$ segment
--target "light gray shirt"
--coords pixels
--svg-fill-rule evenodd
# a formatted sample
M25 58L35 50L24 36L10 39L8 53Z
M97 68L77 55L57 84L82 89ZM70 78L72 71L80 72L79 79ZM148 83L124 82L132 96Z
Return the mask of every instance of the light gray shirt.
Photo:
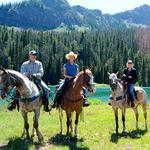
M44 73L43 66L41 62L36 60L37 61L32 62L28 61L24 62L21 67L21 73L27 76L29 73L30 73L36 77L40 79L42 78L40 77L42 77Z

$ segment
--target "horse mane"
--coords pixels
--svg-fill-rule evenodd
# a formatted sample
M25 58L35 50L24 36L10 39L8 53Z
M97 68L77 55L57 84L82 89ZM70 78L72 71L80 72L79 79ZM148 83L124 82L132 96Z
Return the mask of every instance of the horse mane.
M92 74L91 70L90 69L86 69L85 72L86 73L89 75ZM76 78L77 78L83 74L84 72L85 71L81 71L77 74Z
M22 83L25 83L25 81L29 81L29 80L26 76L19 72L14 70L9 69L5 70L16 79Z

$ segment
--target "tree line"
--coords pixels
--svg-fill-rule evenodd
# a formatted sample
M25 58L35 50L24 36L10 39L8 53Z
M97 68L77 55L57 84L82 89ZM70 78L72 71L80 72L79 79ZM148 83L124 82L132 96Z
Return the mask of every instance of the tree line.
M95 81L99 83L108 83L108 77L107 72L120 72L120 77L128 59L132 59L138 71L139 77L139 84L143 86L150 86L150 54L148 50L145 51L139 44L141 39L139 34L142 34L142 30L138 31L134 29L130 29L116 30L112 29L102 30L96 32L92 32L88 31L82 32L73 31L65 32L60 33L60 32L49 31L41 32L30 30L23 30L15 28L9 28L5 26L0 26L0 64L6 68L14 69L19 71L22 63L28 59L28 52L34 49L39 52L39 59L43 64L45 72L43 79L46 83L51 84L57 84L60 78L63 78L62 68L63 70L63 64L67 62L64 55L70 51L73 51L78 54L77 62L82 70L82 66L90 67L94 73Z

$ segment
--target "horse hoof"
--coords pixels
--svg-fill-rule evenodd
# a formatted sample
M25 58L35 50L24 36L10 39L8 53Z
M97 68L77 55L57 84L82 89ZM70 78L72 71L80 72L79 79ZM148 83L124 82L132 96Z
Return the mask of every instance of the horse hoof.
M34 138L36 136L33 134L32 133L31 138Z
M78 136L76 135L75 134L74 139L78 139Z
M122 135L125 136L128 134L124 131L122 131Z
M39 143L43 143L44 139L43 136L42 136L38 137L38 139Z

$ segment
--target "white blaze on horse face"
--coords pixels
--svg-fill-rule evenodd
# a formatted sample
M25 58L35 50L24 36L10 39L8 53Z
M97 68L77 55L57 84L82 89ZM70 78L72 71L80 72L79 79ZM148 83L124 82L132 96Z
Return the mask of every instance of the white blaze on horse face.
M94 78L91 74L90 79L89 85L90 84L91 86L94 82Z
M109 78L110 81L111 79L111 84L116 84L117 79L117 75L116 74L112 73Z
M0 75L0 84L2 81L2 77Z

